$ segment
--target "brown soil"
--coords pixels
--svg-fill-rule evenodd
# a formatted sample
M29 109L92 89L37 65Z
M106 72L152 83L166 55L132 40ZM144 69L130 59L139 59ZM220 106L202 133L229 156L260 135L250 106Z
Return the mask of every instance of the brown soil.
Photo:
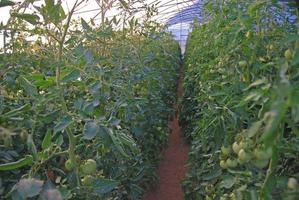
M181 135L181 129L178 122L179 114L177 111L176 117L171 121L169 123L171 130L168 141L168 146L163 154L163 159L157 169L157 174L159 178L159 184L154 188L146 193L143 200L184 200L183 193L181 187L181 182L185 175L187 171L186 163L187 161L189 149L188 145L185 144L183 139ZM182 68L180 78L178 83L178 87L177 92L178 98L182 97L183 92L182 81ZM177 110L178 112L177 106L175 104Z

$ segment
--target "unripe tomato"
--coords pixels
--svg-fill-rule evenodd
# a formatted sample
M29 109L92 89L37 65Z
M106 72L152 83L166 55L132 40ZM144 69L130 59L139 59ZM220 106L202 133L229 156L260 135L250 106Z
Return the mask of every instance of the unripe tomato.
M265 150L259 149L255 149L254 152L254 156L259 160L266 160L270 158L271 158L272 154L272 148L269 148Z
M235 193L231 193L230 196L230 200L236 200L237 199Z
M97 167L96 161L92 159L88 159L83 165L81 165L82 172L87 175L89 175L95 172Z
M222 146L221 148L221 152L225 155L229 155L231 151L232 150L228 147L226 147Z
M24 130L20 133L20 137L22 141L26 142L27 141L28 133L26 130Z
M227 159L226 163L228 168L233 168L237 167L238 164L236 160L232 159Z
M76 155L75 158L76 158L76 162L79 163L81 162L81 157L78 155Z
M75 166L73 162L69 159L65 162L65 166L66 170L70 171L74 169Z
M294 190L297 188L298 184L298 183L297 179L296 179L292 177L288 179L288 188Z
M88 186L92 185L93 179L94 178L90 175L87 175L85 176L81 179L82 183L82 185L87 186Z
M242 140L239 144L239 147L242 149L246 149L247 147L246 143L243 141Z
M248 65L247 61L241 61L237 64L239 64L239 66L244 68L245 67Z
M260 169L262 169L266 167L268 165L269 161L266 159L267 160L263 159L265 160L261 160L255 159L257 160L253 160L252 163L254 166Z
M249 148L253 146L254 144L253 140L250 138L246 138L245 141L247 148Z
M232 146L233 151L237 154L238 154L241 148L237 142L234 142Z
M227 165L226 161L222 160L220 162L220 167L224 169L228 168L227 167Z
M293 54L291 50L289 49L285 51L284 55L287 60L291 60L293 56Z
M8 132L4 132L3 135L4 146L7 148L11 147L12 145L12 137L10 133Z
M273 50L274 48L272 44L268 45L265 47L269 50Z
M251 38L253 34L252 35L252 31L247 31L246 36L247 38Z
M244 149L241 149L238 154L238 157L241 161L246 162L250 160L250 155L247 153L246 153Z
M270 147L266 149L265 152L265 157L266 159L270 159L272 156L273 151L271 147Z

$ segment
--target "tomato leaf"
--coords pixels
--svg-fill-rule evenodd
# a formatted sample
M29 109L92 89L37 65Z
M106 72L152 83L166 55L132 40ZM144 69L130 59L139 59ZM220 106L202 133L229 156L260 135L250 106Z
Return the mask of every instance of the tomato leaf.
M50 147L51 143L52 135L51 136L51 131L52 130L48 129L46 134L42 142L42 149L44 150Z
M27 165L29 165L33 163L33 157L30 155L26 155L25 158L23 158L15 162L8 163L2 164L0 166L0 171L4 171L17 169Z
M18 195L24 199L29 198L35 197L36 196L41 192L44 182L40 180L34 179L21 179L16 185L15 191L19 194Z
M78 70L74 70L70 72L70 73L63 77L62 82L66 83L71 82L77 80L80 76L80 71Z
M82 17L81 19L81 24L84 30L87 31L91 31L92 29L88 24Z
M7 0L1 0L0 3L0 7L12 6L16 4L15 3L11 1Z
M19 77L18 82L19 80L20 85L25 91L29 96L34 97L38 95L38 92L36 87L30 82L25 78L23 77Z
M39 20L40 19L38 15L23 13L24 14L16 13L12 13L11 16L16 17L18 18L26 21L33 25L34 25L38 24Z
M8 118L13 117L20 114L22 112L26 111L30 109L30 105L28 104L26 104L18 108L5 113L4 114L0 116L2 118Z
M93 191L96 192L94 193L105 194L112 191L114 189L119 185L119 182L114 180L108 179L97 179L99 180L94 181L93 186Z
M71 117L69 116L65 116L61 118L59 122L58 122L54 128L54 133L56 133L62 131L66 128L71 124L73 123L73 121Z
M83 138L89 140L93 139L98 133L99 131L99 127L97 123L92 121L91 122L87 122L84 127L83 132Z

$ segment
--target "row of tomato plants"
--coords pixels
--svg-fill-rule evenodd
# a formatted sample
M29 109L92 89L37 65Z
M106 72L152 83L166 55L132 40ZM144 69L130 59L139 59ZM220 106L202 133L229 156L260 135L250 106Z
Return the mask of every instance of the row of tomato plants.
M176 101L175 93L179 62L179 49L177 43L158 25L149 21L142 25L136 21L127 28L126 21L122 30L112 30L117 20L107 21L99 27L89 24L82 19L80 23L71 20L72 10L66 15L59 1L46 1L40 8L31 1L37 10L35 14L14 13L10 24L4 28L15 31L5 49L6 53L0 55L0 175L0 194L1 198L24 199L30 198L51 199L138 199L142 196L144 185L156 178L153 169L159 158L159 153L167 138L168 129L167 125L168 117L173 114L172 104ZM37 39L31 43L26 40L29 36Z
M185 73L184 84L185 92L181 108L182 112L180 121L186 136L191 142L191 149L188 162L189 171L183 185L185 193L185 199L213 199L268 200L279 199L296 200L299 196L299 94L299 38L295 21L296 11L292 4L286 4L273 1L251 1L225 1L207 4L204 9L209 14L207 23L200 25L195 24L188 40L185 58Z

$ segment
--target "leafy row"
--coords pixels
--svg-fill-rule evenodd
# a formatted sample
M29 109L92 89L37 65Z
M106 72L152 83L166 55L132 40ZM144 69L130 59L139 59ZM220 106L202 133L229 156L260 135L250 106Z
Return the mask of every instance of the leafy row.
M39 196L40 199L87 199L91 198L102 199L139 199L143 192L143 186L154 179L154 167L159 158L159 153L166 141L168 129L167 123L169 116L173 114L172 104L176 101L175 92L179 63L178 45L160 26L150 21L142 25L136 21L128 27L125 22L123 30L114 31L115 18L98 27L81 19L81 23L71 20L73 12L83 1L77 1L68 14L65 13L59 1L46 1L39 8L33 1L27 3L33 5L36 10L35 14L14 13L5 29L18 31L11 34L10 43L5 46L5 53L0 55L0 189L0 196L15 199L24 199ZM34 37L36 41L28 42L28 36Z
M184 127L186 136L193 143L189 157L189 172L183 184L186 199L251 199L297 199L299 195L298 181L299 177L299 139L298 135L299 125L299 76L298 66L299 62L298 36L294 19L295 9L290 5L272 1L223 1L217 4L211 3L206 5L207 12L210 13L208 22L200 26L195 24L188 41L185 59L185 77L184 81L185 93L182 105L181 123Z

